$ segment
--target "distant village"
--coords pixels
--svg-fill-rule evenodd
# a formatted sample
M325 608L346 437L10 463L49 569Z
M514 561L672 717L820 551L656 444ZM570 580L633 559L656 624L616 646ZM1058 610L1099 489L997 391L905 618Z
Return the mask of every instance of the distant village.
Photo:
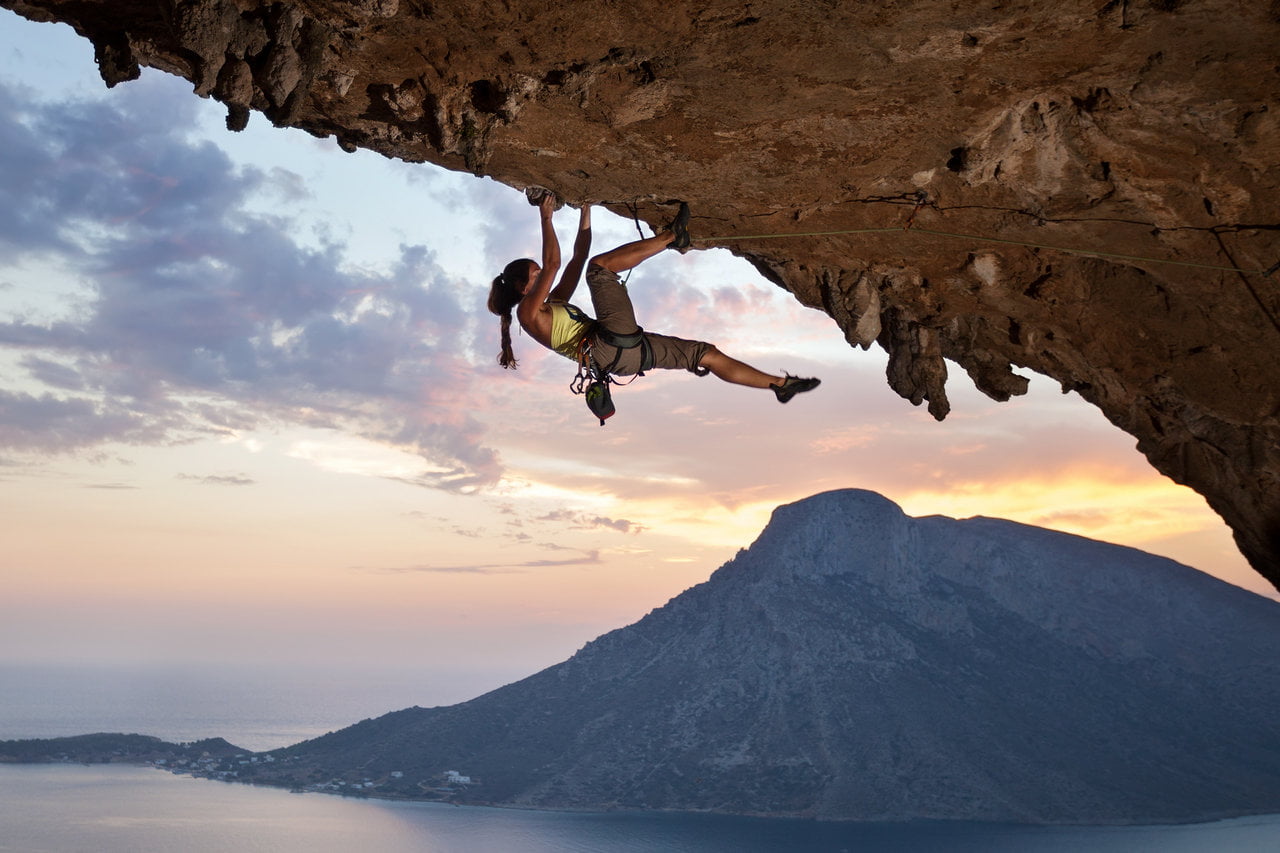
M378 776L335 776L290 756L242 751L222 739L175 744L144 736L104 734L47 740L0 742L0 761L98 764L103 763L127 763L152 767L198 778L284 787L295 792L322 792L351 796L448 801L477 786L479 781L459 770L447 770L427 778L410 778L400 769Z
M299 782L295 780L286 785L296 792L310 791L355 796L380 796L394 798L432 799L447 800L476 784L472 777L455 770L447 770L428 780L408 780L402 770L394 770L382 777L357 779L333 777L317 781ZM237 781L277 786L285 784L284 779L290 776L286 767L295 760L289 756L278 759L273 755L241 753L234 756L166 759L160 758L148 762L153 766L176 773L223 781Z

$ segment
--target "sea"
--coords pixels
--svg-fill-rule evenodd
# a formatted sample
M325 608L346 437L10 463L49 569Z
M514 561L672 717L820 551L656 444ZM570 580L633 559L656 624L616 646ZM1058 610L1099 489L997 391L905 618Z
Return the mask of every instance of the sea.
M1280 815L1252 816L1204 823L1164 826L1044 827L959 822L839 823L662 813L532 811L348 798L199 779L151 768L116 765L0 765L0 850L27 853L108 853L266 851L278 853L368 850L384 853L769 853L877 853L881 851L1003 853L1130 853L1250 853L1280 850ZM430 680L388 671L154 666L0 666L0 739L50 737L104 731L151 734L174 742L219 736L252 751L285 746L399 707L442 703L429 700L457 687L431 689Z

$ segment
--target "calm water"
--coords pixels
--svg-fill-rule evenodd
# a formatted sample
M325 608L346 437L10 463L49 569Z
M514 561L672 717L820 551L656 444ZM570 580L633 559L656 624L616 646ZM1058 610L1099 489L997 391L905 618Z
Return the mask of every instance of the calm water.
M263 851L277 853L373 850L382 853L588 853L773 853L858 852L1089 853L1250 853L1280 850L1280 815L1174 827L1055 828L933 823L853 825L681 815L592 814L522 811L349 799L221 783L126 766L0 765L0 851L109 853ZM449 701L431 697L429 686L400 676L357 671L323 676L266 671L64 670L0 667L0 739L113 731L137 731L179 741L217 735L248 748L263 749L288 744L393 708Z
M841 825L699 816L559 813L355 800L317 794L302 794L182 777L147 768L57 765L16 766L0 766L0 851L31 853L109 853L267 851L274 853L332 853L367 850L391 853L764 853L920 851L987 853L1136 853L1245 853L1280 849L1280 815L1182 827L1036 828L966 824Z

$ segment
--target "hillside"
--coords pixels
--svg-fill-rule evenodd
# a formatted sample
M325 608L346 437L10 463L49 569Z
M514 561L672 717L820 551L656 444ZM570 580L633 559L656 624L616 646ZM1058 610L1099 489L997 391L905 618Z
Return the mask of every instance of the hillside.
M709 578L631 626L601 636L562 664L458 706L399 711L278 752L266 781L296 786L334 779L370 779L402 794L437 787L448 769L472 778L446 795L454 800L540 807L670 809L866 820L927 818L1033 822L1161 822L1280 810L1280 730L1272 713L1280 695L1280 606L1171 561L1129 549L995 519L911 518L874 493L842 490L781 507L756 542Z

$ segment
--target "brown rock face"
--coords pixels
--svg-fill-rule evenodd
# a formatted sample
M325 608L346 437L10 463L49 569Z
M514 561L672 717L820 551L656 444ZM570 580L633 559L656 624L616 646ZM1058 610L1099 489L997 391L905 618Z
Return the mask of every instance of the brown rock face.
M1026 389L1014 366L1039 371L1096 404L1168 476L1199 491L1232 527L1242 552L1261 573L1280 584L1280 272L1266 273L1280 258L1280 2L1212 0L1014 0L971 4L926 0L714 0L569 3L389 0L0 0L28 18L66 21L92 41L107 85L133 78L143 64L183 76L228 106L228 127L240 130L254 111L354 147L490 176L514 186L546 185L573 203L593 202L658 223L670 216L669 199L689 200L699 246L727 245L804 303L830 313L853 345L879 344L891 354L887 380L896 391L941 419L947 412L945 357L962 366L979 389L1001 401Z

